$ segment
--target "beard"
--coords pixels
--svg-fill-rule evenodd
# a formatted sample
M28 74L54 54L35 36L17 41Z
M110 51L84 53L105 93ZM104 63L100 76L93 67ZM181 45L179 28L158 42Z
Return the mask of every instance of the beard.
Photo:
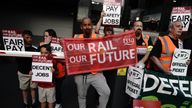
M135 32L136 37L140 36L142 34L142 30L141 29L137 29Z
M83 37L87 38L91 37L92 30L90 29L86 29L85 28L84 33L85 36Z

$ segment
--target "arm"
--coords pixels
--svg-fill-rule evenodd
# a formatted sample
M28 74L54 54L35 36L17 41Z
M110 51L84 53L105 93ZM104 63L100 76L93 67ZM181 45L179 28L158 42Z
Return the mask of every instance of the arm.
M145 66L145 63L148 59L150 55L151 50L152 52L153 46L151 38L151 36L148 41L148 45L149 45L147 48L147 50L144 56L136 65L136 67L144 66L142 68L146 67Z
M99 29L100 31L101 24L103 20L103 18L105 15L104 11L102 11L100 17L99 21L98 21L95 29L95 33L99 34Z
M173 74L169 71L171 70L166 70L162 65L158 58L154 56L151 56L150 58L158 68L162 71L167 74Z
M147 51L145 55L140 61L143 63L144 63L148 60L151 50L152 52L153 46L153 45L151 37L149 37L148 44Z
M153 46L151 45L147 47L147 51L145 55L140 61L144 63L147 61L150 55L151 50L152 52Z

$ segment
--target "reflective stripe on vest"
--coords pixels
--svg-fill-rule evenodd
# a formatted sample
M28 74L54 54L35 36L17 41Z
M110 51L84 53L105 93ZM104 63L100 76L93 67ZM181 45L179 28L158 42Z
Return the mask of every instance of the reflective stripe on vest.
M172 58L172 56L176 47L175 46L173 42L172 41L169 36L165 36L163 37L159 37L160 41L161 41L162 47L161 57L159 58L161 63L162 63L163 67L167 69L170 69Z
M142 33L142 37L146 45L144 46L148 47L148 45L149 35L143 35Z
M103 36L98 34L93 33L92 34L91 38L98 38ZM84 38L84 34L75 34L74 38ZM96 74L98 72L91 72L92 74Z
M138 45L137 48L137 54L144 55L145 55L147 50L145 50L148 46L149 35L143 35L142 33L142 38L145 44L146 45L141 46L143 45Z

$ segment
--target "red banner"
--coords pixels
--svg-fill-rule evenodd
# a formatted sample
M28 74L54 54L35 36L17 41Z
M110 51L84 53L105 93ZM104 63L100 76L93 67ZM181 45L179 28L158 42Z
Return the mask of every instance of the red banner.
M136 46L136 42L135 35L134 31L130 31L120 34L118 34L102 38L93 39L89 38L84 39L74 38L65 38L63 44L64 52L66 63L67 71L68 75L79 74L92 72L99 71L108 70L123 67L127 67L136 63L137 59Z
M161 108L161 102L157 100L133 100L133 108Z

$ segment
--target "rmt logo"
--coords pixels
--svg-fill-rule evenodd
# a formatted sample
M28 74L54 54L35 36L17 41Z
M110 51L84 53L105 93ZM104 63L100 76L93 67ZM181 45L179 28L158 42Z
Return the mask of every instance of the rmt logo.
M141 79L141 73L138 71L134 69L128 73L129 78L130 77L133 77L135 79Z
M179 51L181 52L176 52L174 55L174 57L178 59L183 60L187 59L189 55L188 53L184 51Z

